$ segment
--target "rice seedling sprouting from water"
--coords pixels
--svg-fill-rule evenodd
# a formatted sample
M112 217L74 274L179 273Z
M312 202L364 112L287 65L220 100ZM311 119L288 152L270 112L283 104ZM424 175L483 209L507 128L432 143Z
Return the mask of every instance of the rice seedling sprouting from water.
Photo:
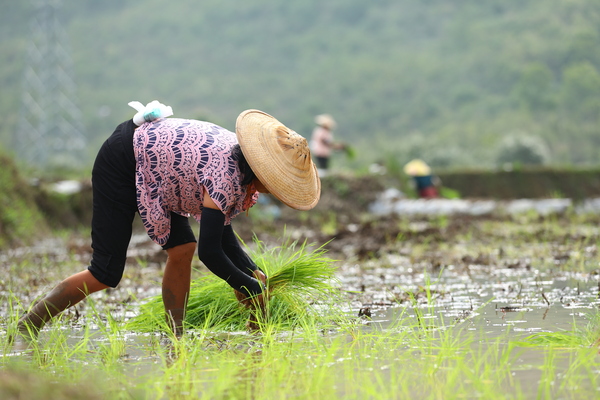
M298 325L311 324L328 321L342 316L339 306L340 293L335 274L334 260L325 255L326 250L322 247L286 241L280 246L269 249L260 241L255 240L256 248L251 256L257 265L267 276L267 290L269 296L264 315L258 315L259 323L282 329L288 329ZM185 321L188 329L239 330L245 328L251 312L237 301L233 291L227 283L215 276L211 275L192 281ZM152 331L166 328L163 305L160 296L155 296L140 307L140 314L129 322L130 329L141 331Z

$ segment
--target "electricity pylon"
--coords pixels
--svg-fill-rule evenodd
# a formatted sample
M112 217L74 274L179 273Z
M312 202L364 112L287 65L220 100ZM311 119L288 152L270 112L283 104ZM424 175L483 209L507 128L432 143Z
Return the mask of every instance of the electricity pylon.
M58 15L61 0L39 0L36 5L36 9L31 24L31 36L27 50L19 125L15 142L17 153L22 160L32 165L40 167L55 166L79 166L83 158L86 144L80 110L76 103L76 85L73 78L72 61L68 44L68 37L59 20Z

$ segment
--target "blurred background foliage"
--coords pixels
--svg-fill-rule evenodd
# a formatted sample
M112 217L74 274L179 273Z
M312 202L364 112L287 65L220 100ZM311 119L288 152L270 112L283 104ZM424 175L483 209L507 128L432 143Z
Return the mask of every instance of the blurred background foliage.
M174 107L175 117L206 119L233 130L237 114L247 108L262 109L309 138L316 113L331 113L338 122L336 137L354 146L358 152L353 160L338 156L336 166L361 171L372 163L396 160L400 165L417 156L437 168L465 167L492 168L507 162L525 164L531 159L537 164L557 166L597 166L600 148L600 1L594 0L309 0L286 2L271 0L219 0L162 2L157 0L61 0L59 16L70 39L68 48L74 63L77 91L89 145L87 172L100 145L118 123L134 115L126 103L134 99L145 103L155 99ZM35 2L4 2L0 19L0 76L3 122L0 126L0 143L9 152L17 128L27 47ZM522 151L507 156L510 145Z

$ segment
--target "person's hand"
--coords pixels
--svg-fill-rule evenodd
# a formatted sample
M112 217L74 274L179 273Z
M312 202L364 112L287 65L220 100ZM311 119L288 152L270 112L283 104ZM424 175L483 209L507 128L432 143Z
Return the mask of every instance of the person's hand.
M252 302L250 306L251 310L249 318L246 324L246 328L252 331L257 331L260 327L259 321L266 316L266 303L268 300L268 294L266 284L266 275L260 270L255 270L253 274L258 280L262 282L264 288L263 292L255 298L248 299ZM262 316L258 317L259 312Z
M256 296L250 297L246 296L246 294L234 289L234 293L238 302L239 302L248 308L259 308L264 309L267 299L265 299L266 295L267 295L266 290L262 293ZM266 287L266 276L263 272L259 270L255 270L253 273L254 277L262 283L263 287L267 288Z

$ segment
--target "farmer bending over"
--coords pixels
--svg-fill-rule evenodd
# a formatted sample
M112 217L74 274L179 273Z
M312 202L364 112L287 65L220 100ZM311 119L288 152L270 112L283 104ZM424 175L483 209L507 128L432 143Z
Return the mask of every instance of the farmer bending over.
M139 213L149 237L168 253L162 284L162 297L168 323L177 337L183 333L183 323L190 287L192 258L196 249L196 239L188 221L190 214L199 222L198 257L212 272L227 282L236 292L236 297L247 306L264 307L265 276L243 250L230 224L233 218L256 204L259 193L271 193L286 205L299 210L309 210L317 204L320 196L320 181L305 139L266 113L256 110L243 111L237 118L235 134L212 123L195 120L157 117L161 113L152 113L151 105L159 105L166 116L172 115L170 108L154 101L145 107L136 102L140 107L130 104L139 111L133 119L120 124L99 150L92 172L93 195L92 242L93 254L89 268L65 279L39 301L18 322L19 335L33 340L47 321L67 308L76 304L90 294L117 285L122 277L135 214Z

